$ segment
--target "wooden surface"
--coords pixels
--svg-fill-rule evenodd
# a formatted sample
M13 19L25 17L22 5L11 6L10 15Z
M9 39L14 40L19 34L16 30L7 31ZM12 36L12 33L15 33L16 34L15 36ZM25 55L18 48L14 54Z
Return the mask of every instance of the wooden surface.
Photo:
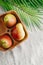
M28 39L24 42L16 47L10 51L5 52L5 53L0 51L0 65L43 65L43 31L39 31L35 32L36 31L32 32L29 31L28 33L29 35ZM4 12L1 8L0 10L0 14L2 14Z

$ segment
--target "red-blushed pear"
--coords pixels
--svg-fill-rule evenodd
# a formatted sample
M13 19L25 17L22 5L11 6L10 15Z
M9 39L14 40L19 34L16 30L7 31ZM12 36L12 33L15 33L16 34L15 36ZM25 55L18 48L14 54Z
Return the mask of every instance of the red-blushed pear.
M11 32L13 38L19 41L23 39L25 36L25 32L21 23L20 23L16 24L16 25Z
M6 14L4 18L4 22L7 27L11 27L16 24L16 17L12 14Z
M0 44L3 48L7 49L7 48L11 47L12 43L12 42L11 38L7 35L3 35L0 40Z

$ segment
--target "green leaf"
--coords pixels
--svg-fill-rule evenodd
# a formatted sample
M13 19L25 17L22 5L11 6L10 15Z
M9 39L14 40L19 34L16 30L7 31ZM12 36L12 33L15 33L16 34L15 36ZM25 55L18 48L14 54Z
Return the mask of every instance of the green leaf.
M34 28L36 27L41 30L42 29L43 30L43 28L41 28L41 24L43 24L43 22L41 21L41 18L43 20L43 18L42 17L43 17L43 0L0 0L0 6L2 6L6 12L7 10L15 10L20 17L23 22L25 23L28 28L28 29L30 28L30 29L32 29L32 26ZM42 17L41 17L42 16Z

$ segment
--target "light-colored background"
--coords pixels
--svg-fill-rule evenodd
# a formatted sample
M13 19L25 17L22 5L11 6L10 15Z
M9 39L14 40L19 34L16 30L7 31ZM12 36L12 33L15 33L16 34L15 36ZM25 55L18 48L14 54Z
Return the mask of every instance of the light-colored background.
M36 31L32 32L28 31L29 36L27 40L16 47L10 51L5 52L5 53L0 51L0 65L43 65L43 31L39 31L35 32ZM2 14L4 12L0 7L0 14Z

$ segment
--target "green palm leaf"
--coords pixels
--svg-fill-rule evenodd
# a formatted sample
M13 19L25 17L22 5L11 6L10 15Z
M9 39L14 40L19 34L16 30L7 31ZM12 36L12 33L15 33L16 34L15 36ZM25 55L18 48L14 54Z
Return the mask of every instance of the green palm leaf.
M43 0L0 0L0 6L2 6L6 12L7 10L15 10L18 14L20 16L21 20L23 20L23 22L26 24L27 27L28 27L28 29L31 29L32 30L33 27L35 30L36 28L40 29L40 30L43 29L41 26L42 26L43 23L42 20L43 20ZM35 27L37 27L35 28Z

